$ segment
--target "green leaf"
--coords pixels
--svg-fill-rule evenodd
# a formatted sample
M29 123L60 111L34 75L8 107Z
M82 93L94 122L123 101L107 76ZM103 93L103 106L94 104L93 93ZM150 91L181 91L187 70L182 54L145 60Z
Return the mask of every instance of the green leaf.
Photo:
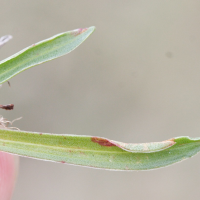
M31 45L31 46L26 48L10 57L0 62L0 84L8 80L17 74L31 67L42 63L56 58L64 55L70 52L80 45L90 34L94 31L95 27L89 27L91 28L78 29L64 33L59 34L35 44Z
M0 150L22 156L26 156L38 159L78 165L104 169L117 170L147 170L167 166L193 156L200 151L200 138L178 137L162 142L138 144L129 144L118 142L104 138L87 136L67 135L62 135L38 133L0 129Z
M162 142L146 143L141 144L125 143L115 141L104 138L88 136L66 135L62 135L38 133L10 130L6 129L5 125L9 121L5 121L1 117L0 126L0 134L0 151L4 151L9 153L45 160L91 167L104 169L117 170L147 170L167 166L193 156L200 151L200 138L179 137L168 140ZM80 29L60 34L31 46L0 62L0 84L10 79L10 78L24 70L36 65L61 56L68 53L74 49L79 45L94 31L94 27L89 27L91 28ZM2 45L7 42L9 38L2 38Z

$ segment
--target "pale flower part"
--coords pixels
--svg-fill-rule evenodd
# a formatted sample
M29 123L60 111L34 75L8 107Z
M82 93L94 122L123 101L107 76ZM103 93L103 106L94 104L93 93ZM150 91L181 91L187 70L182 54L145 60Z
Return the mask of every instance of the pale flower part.
M18 173L19 163L19 157L15 155L10 154L5 152L0 152L0 199L3 200L9 200L11 199L15 184Z
M10 35L4 35L6 36L2 36L0 39L0 46L4 45L6 43L11 39L12 39L12 36Z

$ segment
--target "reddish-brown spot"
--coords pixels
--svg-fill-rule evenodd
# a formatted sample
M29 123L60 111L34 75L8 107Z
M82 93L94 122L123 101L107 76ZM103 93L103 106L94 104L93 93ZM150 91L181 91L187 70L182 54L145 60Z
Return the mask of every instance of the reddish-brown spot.
M39 135L42 135L42 133L39 133Z
M3 143L3 146L5 146L5 143Z
M65 161L60 161L61 163L65 163Z
M91 141L97 143L102 146L117 146L109 141L109 140L97 137L93 137L92 136Z
M78 29L72 32L72 35L76 36L81 34L87 30L87 28L82 28Z
M35 45L36 44L31 45L34 47Z

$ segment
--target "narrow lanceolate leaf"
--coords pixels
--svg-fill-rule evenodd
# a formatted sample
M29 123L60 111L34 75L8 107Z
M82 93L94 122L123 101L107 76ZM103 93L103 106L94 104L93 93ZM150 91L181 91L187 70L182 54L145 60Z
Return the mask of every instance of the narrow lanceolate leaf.
M0 150L3 151L19 155L45 160L91 167L104 169L117 170L148 170L166 166L186 159L187 158L191 157L200 151L200 138L178 137L162 142L139 144L129 144L118 142L104 138L87 136L66 135L62 135L38 133L20 131L6 130L0 129Z
M95 27L89 27L91 28L78 29L71 31L59 34L35 44L31 45L31 46L26 48L10 57L0 62L0 84L8 80L17 74L31 67L42 63L56 58L64 55L70 52L80 45L90 34L94 31Z

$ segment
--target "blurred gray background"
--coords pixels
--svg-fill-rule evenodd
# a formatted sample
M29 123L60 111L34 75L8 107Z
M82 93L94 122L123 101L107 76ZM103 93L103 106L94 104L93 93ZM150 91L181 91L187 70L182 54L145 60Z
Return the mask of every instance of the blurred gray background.
M172 1L158 0L147 1L139 0L109 1L104 0L98 1L36 0L32 1L22 0L0 0L1 24L0 35L11 34L14 38L0 50L0 60L5 58L34 43L52 36L58 33L82 27L96 26L96 31L79 47L68 55L25 71L10 80L11 88L5 83L0 91L2 104L15 103L14 111L0 111L3 116L11 120L22 116L23 119L13 124L23 130L56 133L101 136L115 140L126 142L145 142L160 141L177 136L182 136L200 137L200 131L200 1L196 0L185 1L181 0ZM156 170L147 171L119 172L93 169L35 160L26 158L20 158L20 171L12 200L56 200L69 200L132 199L199 199L200 172L200 154L193 158L172 166Z

